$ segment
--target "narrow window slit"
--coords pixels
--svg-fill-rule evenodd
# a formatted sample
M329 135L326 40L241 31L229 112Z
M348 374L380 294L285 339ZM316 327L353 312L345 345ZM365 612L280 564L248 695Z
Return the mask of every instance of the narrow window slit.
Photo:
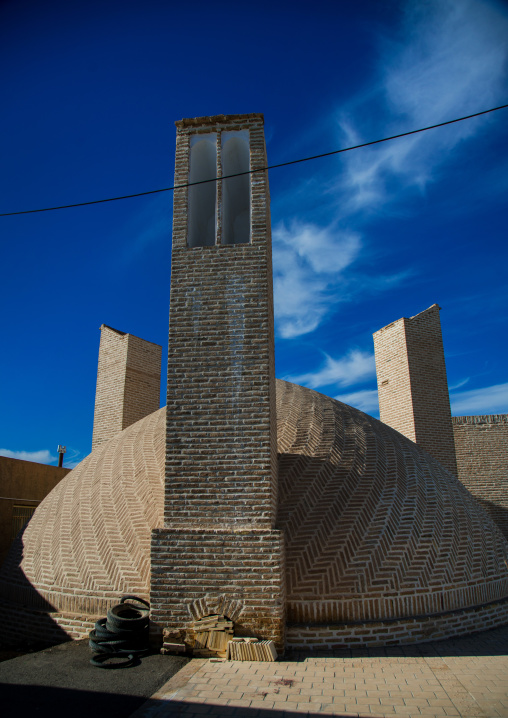
M222 244L237 244L250 242L251 209L250 190L250 174L222 180ZM248 172L250 168L249 130L240 131L227 131L222 133L221 144L222 176L243 172Z
M188 187L188 247L215 246L217 221L216 210L216 195L217 191L216 182L211 181L204 184ZM198 182L215 178L217 174L217 154L216 133L205 133L191 136L190 145L190 159L189 182Z

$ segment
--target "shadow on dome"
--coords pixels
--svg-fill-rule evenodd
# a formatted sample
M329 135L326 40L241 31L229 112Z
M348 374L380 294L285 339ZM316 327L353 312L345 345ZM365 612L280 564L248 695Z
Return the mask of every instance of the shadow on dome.
M47 646L69 641L71 637L65 632L51 616L57 610L37 590L26 576L21 567L24 553L24 547L23 536L28 525L27 523L16 537L3 564L0 569L0 633L2 647L30 648Z

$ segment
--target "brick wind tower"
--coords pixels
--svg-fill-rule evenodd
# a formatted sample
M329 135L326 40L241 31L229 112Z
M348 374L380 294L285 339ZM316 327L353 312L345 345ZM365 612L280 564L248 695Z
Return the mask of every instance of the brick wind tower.
M440 321L440 308L436 303L414 317L400 319L373 333L381 421L395 429L427 451L453 474L457 476L457 468L445 362Z
M191 621L213 613L222 613L235 620L236 632L274 640L280 650L284 643L284 557L282 533L275 528L277 503L277 460L270 215L267 171L175 190L173 231L168 374L164 527L152 532L151 587L152 619L171 636L182 639ZM187 119L177 122L175 186L266 167L263 115L248 114Z
M160 403L160 384L162 347L129 334L125 333L103 324L101 330L93 431L92 450L119 434L122 430L159 409Z

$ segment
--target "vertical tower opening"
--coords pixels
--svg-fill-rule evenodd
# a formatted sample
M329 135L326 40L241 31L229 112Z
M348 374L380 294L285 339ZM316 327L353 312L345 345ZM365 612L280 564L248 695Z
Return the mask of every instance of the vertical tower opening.
M222 244L237 244L250 242L250 174L226 179L222 181ZM224 131L221 138L222 142L221 152L222 166L222 175L227 175L250 171L249 133L248 129L238 131Z
M208 182L204 184L189 187L188 202L188 235L187 242L189 247L206 246L215 246L216 238L216 182ZM190 158L189 183L214 179L217 174L217 148L216 133L207 133L191 136L190 143Z

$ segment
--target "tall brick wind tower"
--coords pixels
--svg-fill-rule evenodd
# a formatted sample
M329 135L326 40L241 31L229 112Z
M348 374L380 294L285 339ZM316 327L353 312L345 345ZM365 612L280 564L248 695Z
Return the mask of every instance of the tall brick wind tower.
M280 650L284 643L284 554L282 533L275 528L277 504L277 463L270 213L267 171L263 171L175 190L174 207L169 340L164 526L152 533L151 574L152 619L171 637L183 639L192 620L219 612L234 620L236 632L274 640ZM248 114L185 119L177 123L175 186L267 167L262 114Z
M132 335L117 330L103 324L101 329L92 444L92 450L119 433L132 424L157 410L160 405L160 387L162 347Z
M438 304L434 304L424 311L410 318L401 318L373 334L381 421L395 429L422 447L452 473L457 476L457 467L444 354Z

